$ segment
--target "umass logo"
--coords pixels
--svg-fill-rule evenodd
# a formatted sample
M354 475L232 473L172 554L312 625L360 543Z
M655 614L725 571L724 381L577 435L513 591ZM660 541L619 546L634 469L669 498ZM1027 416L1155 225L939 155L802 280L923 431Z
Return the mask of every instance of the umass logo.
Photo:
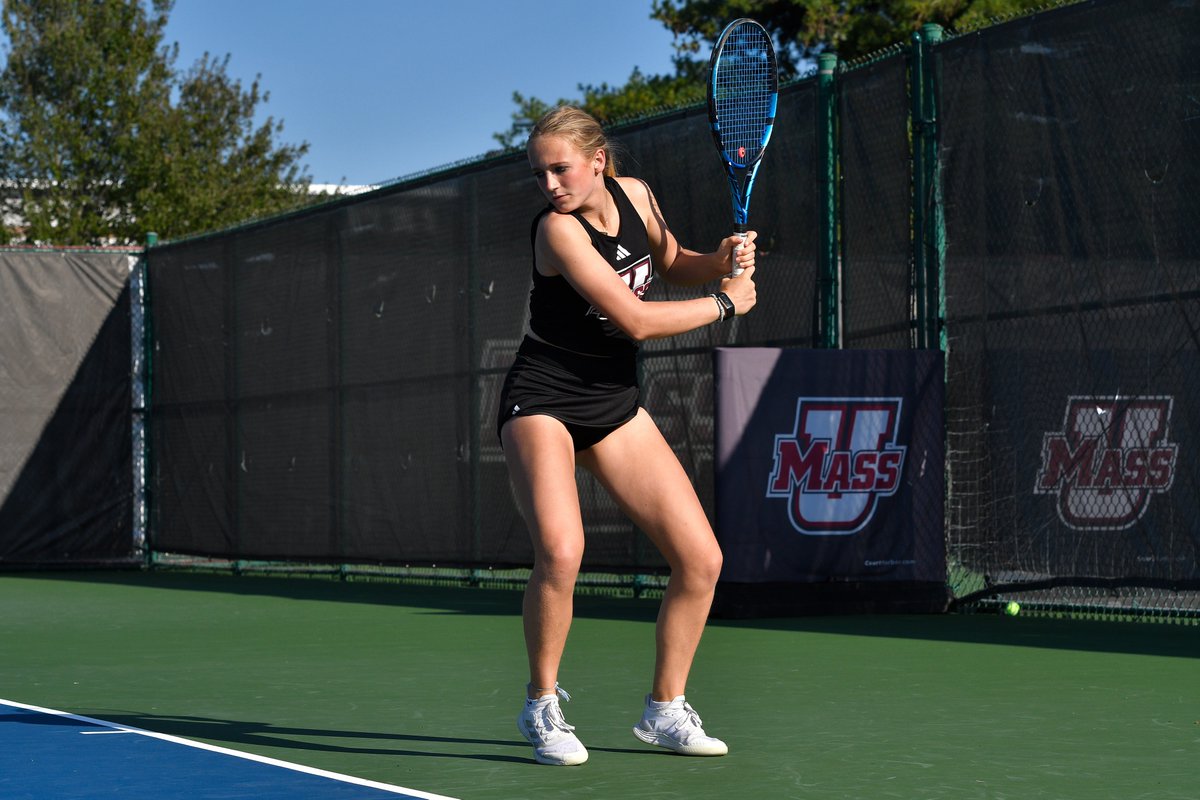
M1036 478L1035 493L1057 496L1058 517L1070 528L1082 530L1112 530L1129 528L1144 514L1153 495L1167 492L1172 487L1177 459L1177 445L1168 440L1168 428L1173 402L1172 396L1133 398L1069 397L1062 431L1046 433L1043 438L1041 466Z
M774 467L768 484L767 497L786 499L790 522L798 532L808 535L847 535L863 529L874 516L880 499L895 494L900 485L907 448L897 444L903 398L798 398L793 432L775 436Z

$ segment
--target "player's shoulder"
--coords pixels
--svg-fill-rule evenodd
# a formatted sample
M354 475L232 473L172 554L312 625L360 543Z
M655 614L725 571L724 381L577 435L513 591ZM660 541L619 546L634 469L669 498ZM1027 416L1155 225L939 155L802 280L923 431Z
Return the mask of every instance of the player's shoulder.
M650 186L643 179L629 176L620 176L615 179L627 196L633 201L643 200L648 201L651 194Z
M643 179L623 176L616 179L629 200L638 211L643 218L648 218L655 203L652 192L649 186Z
M571 235L583 230L579 222L570 214L550 210L538 220L538 230L542 235L559 236L566 234Z
M586 230L573 215L549 210L539 221L535 233L535 246L539 248L547 248L551 251L565 252L577 246L588 243L589 239Z

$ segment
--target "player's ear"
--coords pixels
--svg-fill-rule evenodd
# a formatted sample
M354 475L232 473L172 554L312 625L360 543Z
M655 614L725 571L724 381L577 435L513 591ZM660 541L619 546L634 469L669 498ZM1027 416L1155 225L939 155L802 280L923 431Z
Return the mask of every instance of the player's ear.
M607 154L605 149L601 148L596 150L593 160L594 174L599 175L604 172L607 162Z

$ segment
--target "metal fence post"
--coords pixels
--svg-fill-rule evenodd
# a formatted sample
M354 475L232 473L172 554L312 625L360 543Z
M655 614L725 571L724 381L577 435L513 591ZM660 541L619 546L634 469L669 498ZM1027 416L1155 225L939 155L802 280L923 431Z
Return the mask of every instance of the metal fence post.
M153 494L151 484L153 477L151 437L151 399L153 379L152 316L149 283L149 250L158 244L157 232L147 232L145 239L145 245L136 268L136 292L130 295L140 320L140 335L133 345L139 349L138 358L139 365L133 377L136 382L134 415L136 456L135 461L135 528L140 528L143 566L151 566L153 559L153 545L151 529Z
M840 271L841 266L838 227L839 199L839 163L837 125L836 68L839 60L835 53L823 53L818 58L818 98L817 119L818 177L820 184L820 243L817 296L816 333L816 346L824 348L839 348L841 344L841 294Z
M939 147L937 77L932 47L943 39L942 27L927 23L912 38L911 104L913 171L913 219L912 242L915 348L928 349L945 348L943 266L945 247L945 235L938 151Z

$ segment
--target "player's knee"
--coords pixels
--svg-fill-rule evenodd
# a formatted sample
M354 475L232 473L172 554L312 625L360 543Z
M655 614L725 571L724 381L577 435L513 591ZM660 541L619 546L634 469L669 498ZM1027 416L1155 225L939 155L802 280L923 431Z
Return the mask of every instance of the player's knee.
M723 564L723 556L718 546L714 543L711 547L700 549L690 552L681 567L676 573L687 582L689 588L696 591L708 591L715 587L720 575Z
M723 566L723 555L719 547L714 546L706 552L704 571L704 576L707 583L712 586L715 586L720 576Z
M543 547L537 555L535 561L535 569L540 572L545 580L555 584L574 584L581 566L583 551L582 547L572 542L556 542Z

